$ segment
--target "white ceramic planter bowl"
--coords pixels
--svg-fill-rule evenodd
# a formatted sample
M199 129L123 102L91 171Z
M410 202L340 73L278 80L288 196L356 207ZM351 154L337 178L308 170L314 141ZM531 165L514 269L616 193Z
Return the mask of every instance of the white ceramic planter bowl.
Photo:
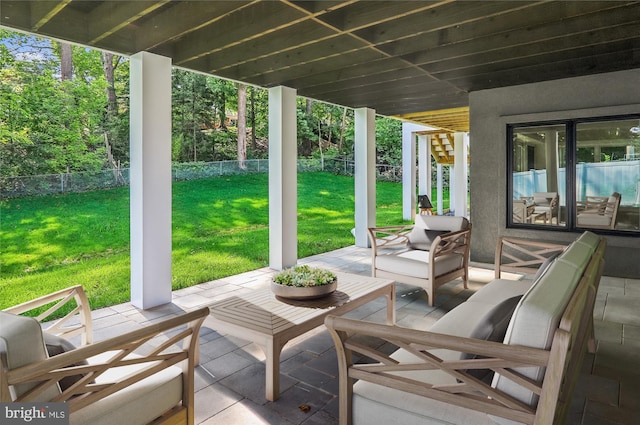
M283 285L271 281L271 287L272 291L276 296L289 299L300 300L319 298L329 295L337 289L337 279L334 282L326 285L307 287L299 287Z

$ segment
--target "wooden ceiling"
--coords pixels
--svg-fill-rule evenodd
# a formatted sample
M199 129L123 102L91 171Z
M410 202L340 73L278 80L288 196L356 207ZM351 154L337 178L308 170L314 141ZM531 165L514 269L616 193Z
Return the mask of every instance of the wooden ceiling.
M50 0L44 1L0 0L0 25L126 55L147 51L171 57L175 66L263 87L283 85L297 89L299 95L354 108L369 107L381 115L396 116L450 130L468 130L468 96L471 91L640 67L640 1L245 1L108 1Z

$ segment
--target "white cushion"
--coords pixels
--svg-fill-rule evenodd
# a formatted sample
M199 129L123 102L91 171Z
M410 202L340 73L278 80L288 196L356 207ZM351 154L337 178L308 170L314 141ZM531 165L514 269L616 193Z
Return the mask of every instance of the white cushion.
M495 305L507 299L515 296L522 295L532 286L533 282L532 280L523 279L519 280L495 279L474 293L466 302L480 302L488 304Z
M410 425L437 424L457 424L496 425L486 414L455 406L445 403L364 381L359 381L354 385L353 402L353 425L383 424ZM446 384L455 384L456 380L450 375L438 370L428 371L410 371L396 374L410 378L439 385ZM401 348L390 356L401 362L410 362L415 359L414 355ZM432 350L434 354L446 360L459 360L459 353L448 350Z
M415 227L434 230L444 230L452 232L467 229L469 226L469 222L465 217L459 216L440 216L416 215L415 220Z
M581 276L582 270L565 261L561 261L562 256L551 265L548 270L523 296L514 313L505 337L504 344L519 345L549 350L555 331L558 327L560 319L569 300L574 291ZM531 406L537 403L538 397L532 392L516 384L504 377L496 374L492 385L519 400ZM546 368L536 367L534 368L516 368L519 372L537 382L541 382Z
M47 353L45 347L42 330L39 322L35 319L30 317L22 316L0 311L0 356L2 356L8 370L12 370L35 362L47 359ZM56 383L35 397L34 401L48 401L60 394L60 389ZM19 384L10 388L11 394L13 399L24 394L36 385L35 383Z
M600 242L600 238L595 233L587 231L586 231L582 233L582 234L575 242L575 243L584 244L591 247L592 248L592 252L594 252Z
M610 226L612 218L611 216L595 214L578 214L577 219L578 217L578 225L604 226Z
M477 323L493 309L494 305L480 302L473 302L468 300L448 312L441 318L436 321L428 331L444 334L463 337L468 337L475 327Z
M399 274L421 278L429 278L429 252L420 250L410 250L401 253L384 255L378 255L376 258L376 269ZM462 254L448 254L439 256L436 259L434 272L436 276L459 269L463 266L463 262L464 258Z
M108 396L101 400L71 414L71 425L124 425L145 424L151 421L180 402L182 398L182 369L178 366L171 366L125 389ZM110 369L95 380L97 384L113 381L116 377L121 377L145 366L143 365L133 365ZM101 363L114 354L112 352L98 355L89 359L90 364Z
M435 400L365 382L360 381L355 384L353 399L353 425L369 425L374 424L397 425L467 424L480 425L496 425L486 414Z
M577 268L582 270L585 268L589 261L593 252L590 246L583 244L577 243L573 243L568 246L566 250L558 257L557 261L565 262L570 264Z

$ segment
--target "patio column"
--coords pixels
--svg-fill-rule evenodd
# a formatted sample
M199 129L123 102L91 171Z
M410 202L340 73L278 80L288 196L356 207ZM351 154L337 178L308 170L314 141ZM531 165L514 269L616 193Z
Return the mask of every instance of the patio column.
M367 108L355 109L355 177L354 181L355 189L355 245L359 247L369 247L369 241L367 227L375 227L376 219L376 171L375 138L375 110Z
M296 90L282 86L269 88L269 264L272 269L280 270L295 266L297 258L297 152L296 101Z
M437 177L436 175L437 181L437 215L443 215L444 210L443 205L443 165L438 162L436 166L437 170Z
M403 121L402 126L402 196L403 196L402 203L403 219L408 220L413 220L416 212L416 161L418 161L419 187L421 195L424 188L429 184L424 178L424 173L429 173L430 155L428 148L425 155L421 149L416 159L416 136L418 132L431 130L433 128ZM420 135L417 142L422 144L421 139L426 144L428 141L428 137ZM431 194L427 193L431 197Z
M146 52L140 52L130 57L130 202L131 301L134 306L145 309L171 302L171 289L172 236L171 230L172 196L171 152L171 59Z
M413 123L403 122L402 125L402 214L404 220L414 220L416 209L416 174L415 169L417 157L416 156L416 132L421 127Z
M467 177L468 173L468 151L467 147L468 141L467 133L459 132L454 133L454 163L453 172L454 176L452 179L455 187L454 190L454 196L452 199L453 210L457 216L467 216L467 203L468 181Z
M433 201L431 187L432 187L431 168L430 136L426 135L418 135L418 194L426 194L432 202Z

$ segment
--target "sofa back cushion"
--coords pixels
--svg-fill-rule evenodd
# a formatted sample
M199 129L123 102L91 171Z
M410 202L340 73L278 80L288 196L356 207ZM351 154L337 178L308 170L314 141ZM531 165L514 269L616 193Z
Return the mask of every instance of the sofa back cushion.
M29 317L16 315L0 311L0 355L5 366L9 371L35 362L47 359L47 354L43 337L43 333L40 324L36 319ZM60 393L58 385L53 385L38 395L33 401L48 401ZM27 383L14 386L10 388L12 400L24 394L38 384L32 383Z
M535 192L533 198L534 204L537 206L544 206L549 207L556 206L551 204L557 204L558 192Z
M469 222L465 217L457 216L416 215L415 220L414 227L422 229L453 232L469 228Z
M573 242L548 268L547 271L538 278L524 295L515 310L506 333L504 344L519 345L543 349L549 349L563 313L578 284L593 251L590 246ZM538 397L533 392L518 385L503 376L496 373L492 385L498 389L531 406L537 405ZM544 376L545 368L541 367L515 368L520 373L537 382L541 382Z
M492 307L489 312L479 318L468 338L472 338L496 342L502 342L506 336L506 332L514 311L523 295L519 295L506 299ZM478 379L490 384L494 375L493 371L489 369L473 369L464 371ZM461 353L460 360L485 358L484 356L465 353Z

